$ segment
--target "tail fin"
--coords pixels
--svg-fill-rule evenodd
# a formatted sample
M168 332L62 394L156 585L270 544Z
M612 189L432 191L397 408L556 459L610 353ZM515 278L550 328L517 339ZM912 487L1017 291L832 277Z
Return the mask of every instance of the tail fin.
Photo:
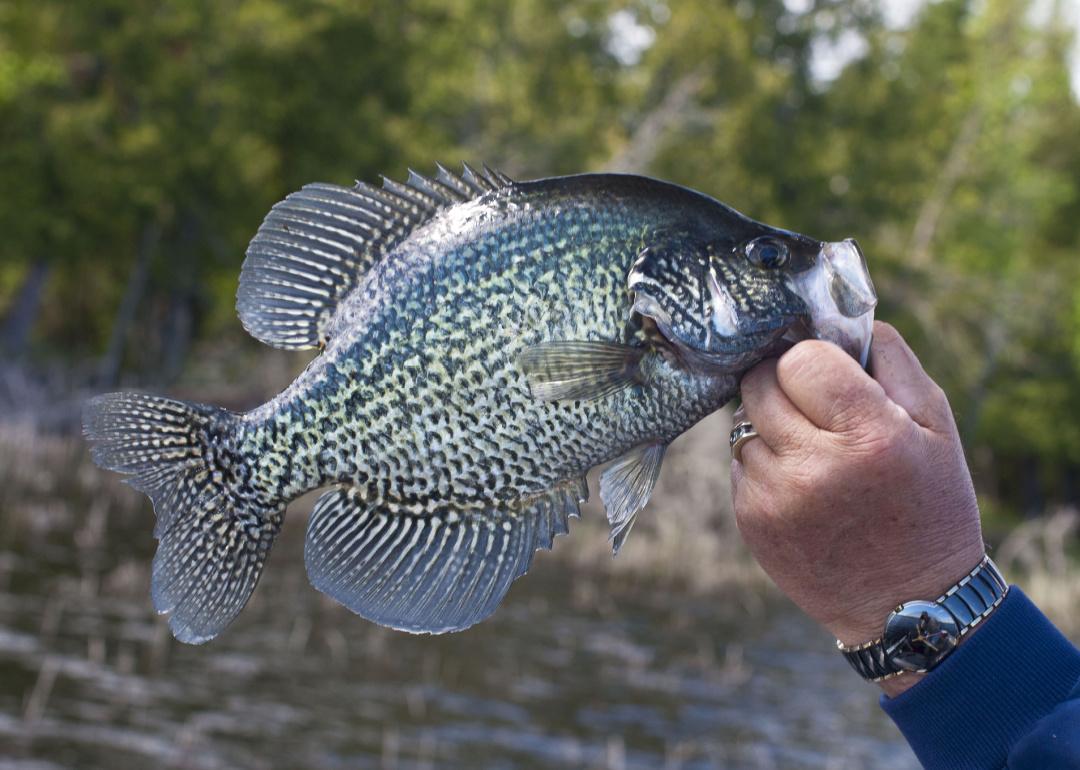
M223 409L136 393L112 393L90 399L84 410L84 433L93 444L92 457L103 468L131 475L126 482L151 498L157 517L154 535L159 541L152 572L152 598L158 613L171 613L169 624L177 640L199 644L215 637L246 604L281 525L285 505L267 502L249 487L243 458L234 451L237 421L233 414Z

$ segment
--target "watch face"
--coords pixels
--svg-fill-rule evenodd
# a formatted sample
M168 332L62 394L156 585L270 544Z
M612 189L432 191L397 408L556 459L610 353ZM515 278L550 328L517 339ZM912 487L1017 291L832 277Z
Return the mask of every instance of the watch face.
M956 621L950 613L939 605L932 602L916 601L906 603L889 615L883 637L885 656L900 668L912 671L928 670L954 649L959 636L959 629Z

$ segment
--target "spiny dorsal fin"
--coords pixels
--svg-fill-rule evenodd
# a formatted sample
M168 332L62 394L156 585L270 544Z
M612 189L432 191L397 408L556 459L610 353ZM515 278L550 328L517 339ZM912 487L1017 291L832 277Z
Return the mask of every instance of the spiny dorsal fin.
M248 247L237 295L237 310L244 327L259 340L278 348L299 349L316 347L326 342L328 327L342 299L357 285L360 276L418 227L446 208L514 183L507 176L487 168L478 173L465 163L463 174L457 176L440 165L435 179L410 171L405 185L384 178L382 190L358 181L353 188L321 183L308 184L273 207Z
M361 490L343 485L321 496L309 520L304 559L311 584L359 615L384 626L416 633L440 633L462 630L486 618L495 610L513 581L527 571L537 548L551 548L554 536L568 532L568 519L579 515L578 502L588 494L583 482L575 481L499 509L461 509L446 501L425 512L390 511L365 501Z

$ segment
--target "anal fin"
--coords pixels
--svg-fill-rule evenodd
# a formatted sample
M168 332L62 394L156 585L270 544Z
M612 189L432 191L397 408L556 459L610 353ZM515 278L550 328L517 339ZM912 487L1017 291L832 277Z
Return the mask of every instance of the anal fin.
M568 518L578 515L580 484L568 484L499 509L463 509L448 503L432 512L392 512L365 501L359 489L343 486L327 492L318 500L309 522L304 558L310 582L317 588L362 617L385 626L416 633L441 633L462 630L488 617L498 606L514 579L526 573L537 548L551 548L554 536L568 531Z
M517 359L517 366L526 375L532 396L545 401L597 399L640 381L640 363L646 352L644 349L613 342L581 341L554 341L531 346L520 353Z
M637 513L647 504L659 475L666 446L660 442L639 446L618 459L601 474L600 483L601 496L611 528L610 536L613 546L613 553L617 554L625 541L636 519Z

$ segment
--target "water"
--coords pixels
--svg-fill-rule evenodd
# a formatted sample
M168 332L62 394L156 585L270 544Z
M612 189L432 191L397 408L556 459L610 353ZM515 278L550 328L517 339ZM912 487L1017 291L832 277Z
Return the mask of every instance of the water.
M303 519L291 516L251 605L221 638L200 648L175 643L149 606L147 567L153 546L146 509L127 517L110 514L107 504L58 500L52 507L37 500L32 526L12 526L21 511L6 508L0 561L0 769L159 767L207 770L222 768L754 768L915 768L918 764L876 704L876 689L857 680L823 633L779 601L751 601L733 591L694 595L668 588L643 588L641 579L590 576L545 553L492 619L463 634L424 638L386 631L349 614L308 587L302 565Z

